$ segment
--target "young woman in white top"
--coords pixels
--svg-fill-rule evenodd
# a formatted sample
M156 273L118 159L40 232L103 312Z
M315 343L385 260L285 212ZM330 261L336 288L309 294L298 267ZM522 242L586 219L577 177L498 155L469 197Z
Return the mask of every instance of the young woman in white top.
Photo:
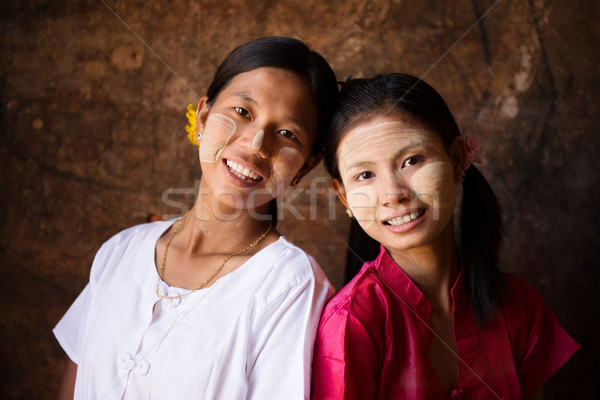
M196 203L180 220L149 223L127 229L108 240L95 255L89 283L53 331L68 357L59 398L98 399L301 399L309 397L312 348L320 312L333 291L322 270L310 256L288 242L274 229L275 199L287 185L294 184L320 161L322 144L337 94L335 75L325 60L301 42L290 38L270 37L249 42L232 51L217 71L206 96L201 98L197 110L197 135L202 178Z

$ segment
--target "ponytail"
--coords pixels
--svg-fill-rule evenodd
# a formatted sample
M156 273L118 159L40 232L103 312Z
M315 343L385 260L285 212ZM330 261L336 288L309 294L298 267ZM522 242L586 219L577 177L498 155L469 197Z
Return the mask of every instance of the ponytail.
M502 224L500 208L496 196L483 175L475 166L471 165L465 172L465 179L463 183L463 200L460 225L460 243L462 251L465 285L471 300L474 316L478 326L484 326L493 319L506 292L506 283L498 268L499 252L502 236Z

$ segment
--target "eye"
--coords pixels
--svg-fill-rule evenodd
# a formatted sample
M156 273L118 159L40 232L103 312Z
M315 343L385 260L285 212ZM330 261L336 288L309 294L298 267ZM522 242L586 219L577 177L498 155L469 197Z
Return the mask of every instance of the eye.
M367 180L373 177L374 175L373 173L369 171L364 171L366 172L362 172L356 176L355 180L362 181Z
M288 130L281 130L277 132L279 133L278 134L287 138L295 140L299 140L297 136L292 131Z
M250 112L245 109L241 107L234 107L235 112L242 116L242 117L246 118L250 118L251 117Z
M424 158L421 156L413 156L404 160L402 165L403 169L405 167L413 166L419 163Z

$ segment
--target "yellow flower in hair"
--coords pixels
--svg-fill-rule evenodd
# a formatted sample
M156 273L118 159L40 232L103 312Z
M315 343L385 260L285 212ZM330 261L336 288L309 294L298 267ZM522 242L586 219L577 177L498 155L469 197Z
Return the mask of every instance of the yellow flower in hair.
M189 104L187 107L186 117L187 117L189 124L185 128L188 134L187 135L189 141L195 146L199 146L201 144L197 141L196 122L196 106L193 104Z

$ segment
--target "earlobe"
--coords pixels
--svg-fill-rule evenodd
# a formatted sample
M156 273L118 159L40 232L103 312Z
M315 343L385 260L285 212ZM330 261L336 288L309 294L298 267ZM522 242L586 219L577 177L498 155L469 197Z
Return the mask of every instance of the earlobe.
M342 183L337 179L332 179L331 184L332 189L333 189L337 196L345 207L349 209L349 205L348 203L346 194L345 189Z

